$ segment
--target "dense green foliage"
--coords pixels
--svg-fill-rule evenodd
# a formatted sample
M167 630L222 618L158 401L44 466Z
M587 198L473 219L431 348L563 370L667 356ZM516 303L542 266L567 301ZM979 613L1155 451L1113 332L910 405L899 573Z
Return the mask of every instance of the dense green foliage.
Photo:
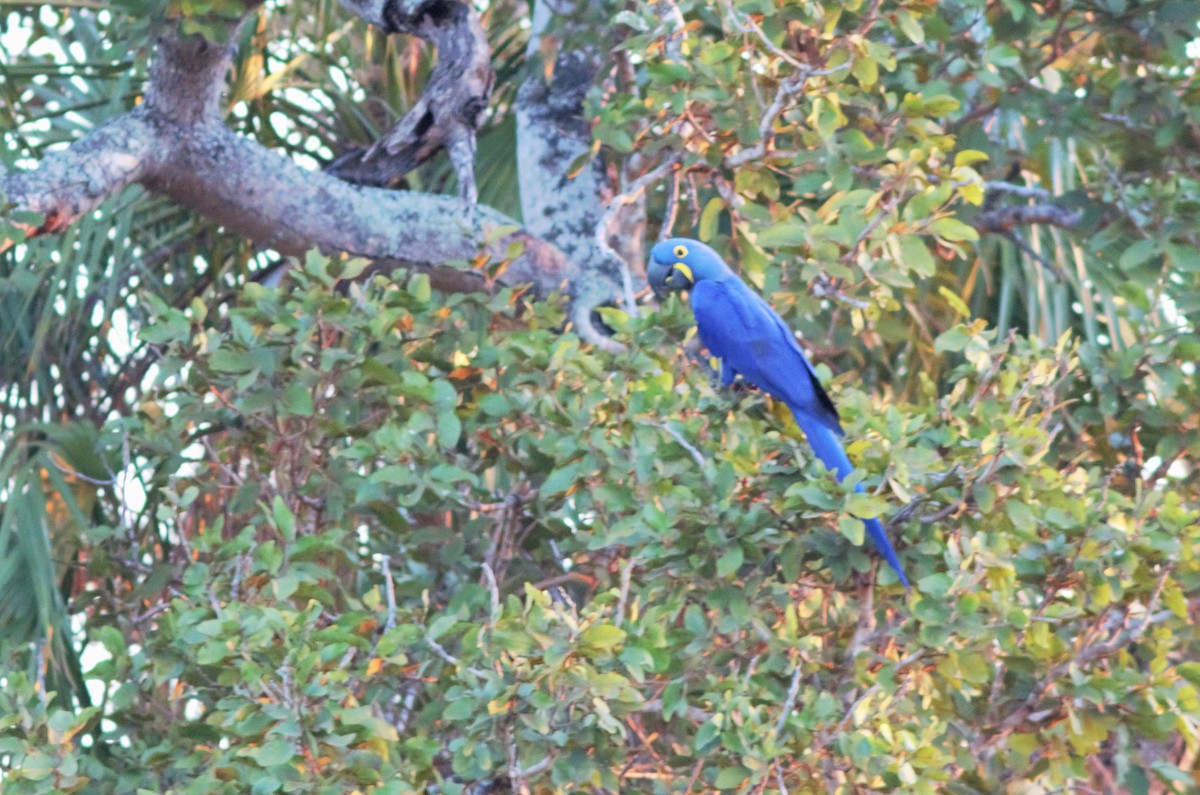
M362 264L313 256L278 289L248 282L256 264L243 246L137 190L55 242L37 241L6 253L0 299L5 303L3 373L7 411L0 607L8 666L0 696L0 770L11 792L478 792L487 781L536 792L835 791L1187 791L1197 785L1200 719L1200 412L1195 366L1200 254L1194 73L1185 55L1200 12L1191 2L743 2L678 4L687 19L677 55L651 9L623 13L612 33L624 68L592 98L599 154L615 165L681 154L679 186L653 194L651 216L718 246L804 334L839 409L867 494L839 486L813 458L789 416L761 395L720 392L689 342L692 316L678 298L635 316L604 310L624 353L597 352L565 328L559 302L531 302L515 290L446 297L420 276L355 280ZM278 52L238 62L236 125L302 155L320 115L292 104L298 52L348 22L325 7L314 19L274 9L254 37L277 36ZM862 515L888 523L915 589L909 596L862 543ZM1000 234L983 216L1028 202L1080 213L1077 228L1014 223ZM354 74L355 85L402 85L396 53L345 51L395 67ZM73 11L84 45L104 50L119 21ZM497 50L517 52L513 11L496 2L488 20ZM503 100L480 152L513 139ZM92 75L94 90L119 107L130 85ZM353 138L348 120L331 111L319 136ZM14 161L54 140L6 138ZM19 93L6 112L32 126L35 102ZM114 344L113 313L137 333L136 345ZM760 125L779 91L785 98L764 142ZM279 111L304 135L260 125ZM259 69L281 76L265 88L244 77ZM1046 192L987 190L985 179ZM436 162L412 179L437 186Z

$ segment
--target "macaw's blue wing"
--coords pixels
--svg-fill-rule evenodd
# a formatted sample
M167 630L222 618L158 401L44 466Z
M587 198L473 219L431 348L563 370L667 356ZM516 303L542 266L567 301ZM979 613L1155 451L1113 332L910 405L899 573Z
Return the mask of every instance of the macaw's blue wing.
M737 278L725 280L703 280L697 282L691 292L691 302L701 339L710 352L722 360L723 371L739 374L746 380L786 403L817 456L840 481L854 471L839 439L844 434L837 411L788 326L766 302ZM909 585L894 550L877 519L863 520L868 534L907 589ZM856 491L862 492L861 484L856 484Z

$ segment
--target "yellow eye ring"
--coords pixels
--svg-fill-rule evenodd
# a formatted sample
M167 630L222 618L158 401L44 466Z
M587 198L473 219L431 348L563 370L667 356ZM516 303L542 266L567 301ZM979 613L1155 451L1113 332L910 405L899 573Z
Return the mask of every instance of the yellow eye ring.
M688 248L683 245L677 245L674 249L673 253L677 258L682 259L688 255Z

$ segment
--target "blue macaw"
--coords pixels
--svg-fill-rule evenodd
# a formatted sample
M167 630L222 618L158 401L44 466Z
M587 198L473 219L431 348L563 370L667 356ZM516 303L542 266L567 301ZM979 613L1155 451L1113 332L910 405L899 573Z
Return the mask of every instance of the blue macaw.
M854 471L838 438L844 435L839 415L787 324L758 294L749 288L710 246L689 238L673 238L658 243L652 250L648 271L649 282L660 299L669 291L690 290L691 304L702 343L721 361L721 385L729 387L738 376L786 403L817 456L840 481ZM877 518L864 520L866 531L906 588L910 587L895 552ZM862 484L856 484L856 491L862 492Z

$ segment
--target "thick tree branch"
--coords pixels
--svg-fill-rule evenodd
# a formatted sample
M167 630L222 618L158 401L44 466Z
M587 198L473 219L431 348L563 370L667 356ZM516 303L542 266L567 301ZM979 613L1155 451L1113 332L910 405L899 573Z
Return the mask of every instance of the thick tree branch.
M25 229L29 236L62 232L84 215L94 210L110 196L138 180L161 164L164 152L154 144L156 135L144 112L139 109L97 129L68 148L47 154L36 170L27 172L0 172L0 188L7 202L16 208L39 213L44 217L39 227ZM12 241L0 240L0 250L7 248Z
M179 152L185 167L161 170L149 178L148 186L237 232L287 254L298 254L315 247L329 253L344 252L373 259L388 259L435 265L474 258L483 250L502 260L509 242L521 242L527 248L506 273L509 282L533 282L542 295L556 289L568 264L565 258L528 234L518 233L512 220L489 208L481 208L469 218L461 202L454 197L357 187L326 174L306 171L289 160L235 134L223 127L211 127L189 138ZM507 234L497 231L508 225L515 228Z
M1082 218L1082 213L1077 210L1069 210L1053 204L1036 204L1002 207L985 211L973 219L973 225L979 232L1007 233L1017 226L1036 224L1047 224L1070 230L1075 228Z
M573 300L572 320L582 337L602 345L615 345L596 329L591 317L592 309L621 293L627 264L598 238L606 211L601 198L612 193L602 161L597 157L586 160L592 141L590 126L583 115L583 101L599 66L598 41L574 40L582 35L568 25L554 34L572 39L570 46L560 46L550 81L532 69L519 91L517 101L518 170L523 216L530 231L554 244L579 266L569 286ZM543 38L551 35L549 27L554 12L569 18L569 9L551 8L547 0L537 0L533 5L533 29L527 52L530 62L542 49Z
M507 283L531 283L541 296L560 288L571 265L563 253L527 232L506 216L485 207L472 212L469 205L450 197L359 187L325 174L307 171L284 157L230 131L223 124L219 101L230 65L231 50L196 37L166 38L160 42L146 103L48 157L33 172L0 174L0 187L15 208L40 212L47 220L32 233L59 232L127 185L137 181L224 225L226 230L292 255L315 247L329 254L343 252L374 259L441 267L451 260L470 260L485 252L495 260L506 260L511 243L519 243L521 249L502 276Z
M236 31L230 35L231 44L212 43L200 36L162 36L157 43L157 56L151 68L151 81L143 106L150 116L172 122L182 128L205 124L220 123L222 99L233 54L233 43L237 38Z
M475 133L483 119L494 80L486 34L478 13L471 5L455 0L340 0L345 8L389 33L403 33L419 37L435 46L439 57L420 99L381 140L366 150L354 149L330 164L329 171L350 182L381 187L388 186L444 148L448 150L458 178L460 196L471 205L477 200L474 177Z
M1052 197L1049 191L1043 188L1017 184L1005 181L987 181L984 185L986 193L1004 193L1029 198L1033 198L1048 202Z

